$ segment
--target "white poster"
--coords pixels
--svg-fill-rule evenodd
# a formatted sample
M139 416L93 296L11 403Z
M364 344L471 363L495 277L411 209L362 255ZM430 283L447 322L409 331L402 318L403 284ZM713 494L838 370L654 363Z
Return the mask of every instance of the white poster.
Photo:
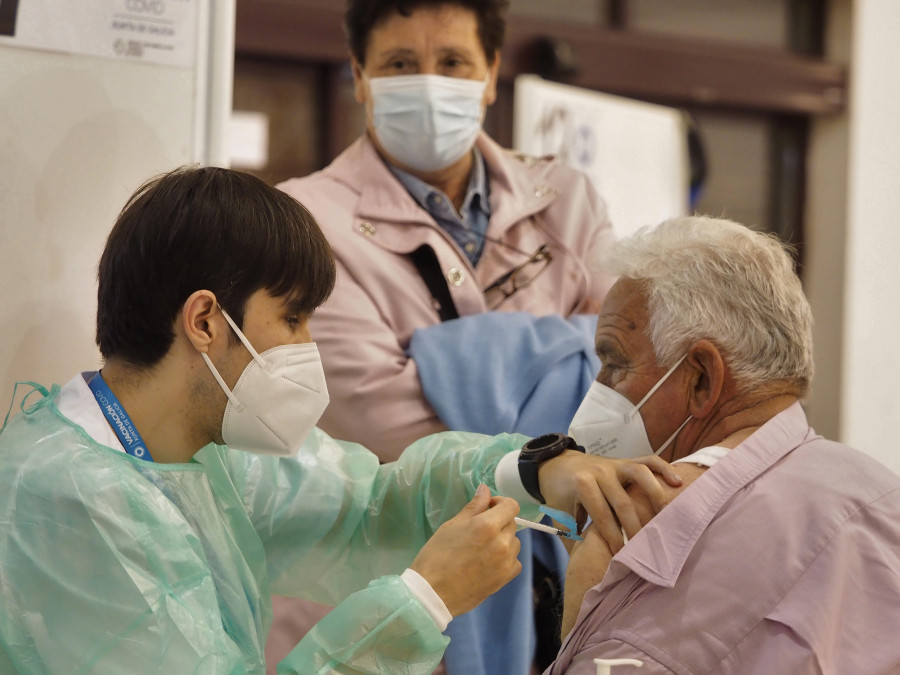
M689 166L685 118L679 110L546 81L534 75L521 75L515 80L514 145L517 151L536 156L552 155L587 174L609 207L610 218L619 236L625 236L644 225L654 225L669 217L685 214L688 210L689 194Z
M0 45L6 45L138 61L188 68L195 66L197 43L198 0L0 0Z

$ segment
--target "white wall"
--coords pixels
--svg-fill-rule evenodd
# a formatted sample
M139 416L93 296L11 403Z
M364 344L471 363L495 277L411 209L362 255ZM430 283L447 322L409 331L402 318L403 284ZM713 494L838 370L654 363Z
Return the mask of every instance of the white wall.
M900 249L900 79L897 68L900 63L900 4L895 0L857 0L854 4L848 170L845 307L843 377L842 436L848 443L874 453L894 469L900 471L900 398Z
M190 102L195 84L192 70L138 65L91 56L67 54L0 46L0 100L4 101L0 115L4 141L0 146L0 391L0 407L6 408L14 381L26 379L48 384L66 382L77 370L98 368L99 356L94 344L96 305L96 267L109 230L130 193L150 176L194 159L194 108ZM189 103L172 105L173 95Z
M816 372L807 406L807 411L811 424L820 434L833 439L841 439L841 409L843 389L842 379L846 232L849 128L850 116L848 111L841 115L813 118L807 166L804 281L815 319L814 334ZM834 0L830 3L826 33L827 59L835 63L849 64L852 50L852 0Z
M191 67L22 47L11 38L0 44L0 420L6 411L15 381L32 380L46 385L65 382L78 371L97 368L101 360L94 344L96 305L96 268L108 233L130 194L149 177L187 163L223 164L227 159L223 133L230 113L234 35L234 0L196 0L198 32L185 40L194 57ZM96 12L113 7L109 0ZM33 7L51 7L50 1Z
M890 0L832 0L829 39L830 59L849 61L850 98L847 114L837 119L819 120L814 127L811 147L807 234L809 242L808 290L817 321L817 374L810 406L810 419L819 431L874 455L900 473L900 450L894 449L900 434L900 352L900 222L900 78L896 77L900 56L900 2Z

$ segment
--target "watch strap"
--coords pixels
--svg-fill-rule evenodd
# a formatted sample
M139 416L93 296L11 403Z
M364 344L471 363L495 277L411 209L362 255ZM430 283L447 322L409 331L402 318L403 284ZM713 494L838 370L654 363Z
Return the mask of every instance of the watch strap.
M540 490L538 474L539 463L532 461L522 461L521 456L518 465L519 475L522 482L523 486L528 493L541 504L545 504L545 500Z
M540 490L538 471L540 464L561 454L568 449L584 451L572 438L564 434L556 433L538 437L525 444L520 452L518 464L519 476L526 491L541 504L547 503Z

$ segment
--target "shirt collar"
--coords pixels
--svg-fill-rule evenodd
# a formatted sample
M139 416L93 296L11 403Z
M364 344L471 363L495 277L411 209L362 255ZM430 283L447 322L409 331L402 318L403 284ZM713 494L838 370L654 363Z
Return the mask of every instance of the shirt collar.
M74 376L68 383L61 388L57 404L60 413L74 423L78 425L96 442L124 453L124 448L104 416L93 394L87 384L88 380L94 375L96 371L88 371Z
M729 452L729 449L721 446L708 446L680 459L672 461L671 464L684 463L690 463L711 468Z
M481 152L477 146L473 146L473 169L470 173L466 194L459 214L465 219L466 213L476 207L490 217L490 207L488 197L488 184L484 158ZM422 208L430 213L429 199L430 195L438 195L449 203L447 196L441 191L413 175L398 168L386 161L388 168L401 183L411 196Z

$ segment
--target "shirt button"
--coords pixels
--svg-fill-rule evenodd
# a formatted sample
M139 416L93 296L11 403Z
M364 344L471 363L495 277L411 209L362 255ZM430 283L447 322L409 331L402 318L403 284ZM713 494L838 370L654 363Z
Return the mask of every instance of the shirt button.
M465 273L461 270L454 267L449 270L447 274L447 280L452 286L457 287L461 285L465 280Z
M443 199L439 194L433 193L428 196L428 201L431 206L437 206L443 204Z
M468 253L474 253L476 249L476 244L472 242L467 242L464 247L464 250Z
M359 231L366 236L370 237L374 236L376 231L374 226L368 222L362 222L359 226Z

